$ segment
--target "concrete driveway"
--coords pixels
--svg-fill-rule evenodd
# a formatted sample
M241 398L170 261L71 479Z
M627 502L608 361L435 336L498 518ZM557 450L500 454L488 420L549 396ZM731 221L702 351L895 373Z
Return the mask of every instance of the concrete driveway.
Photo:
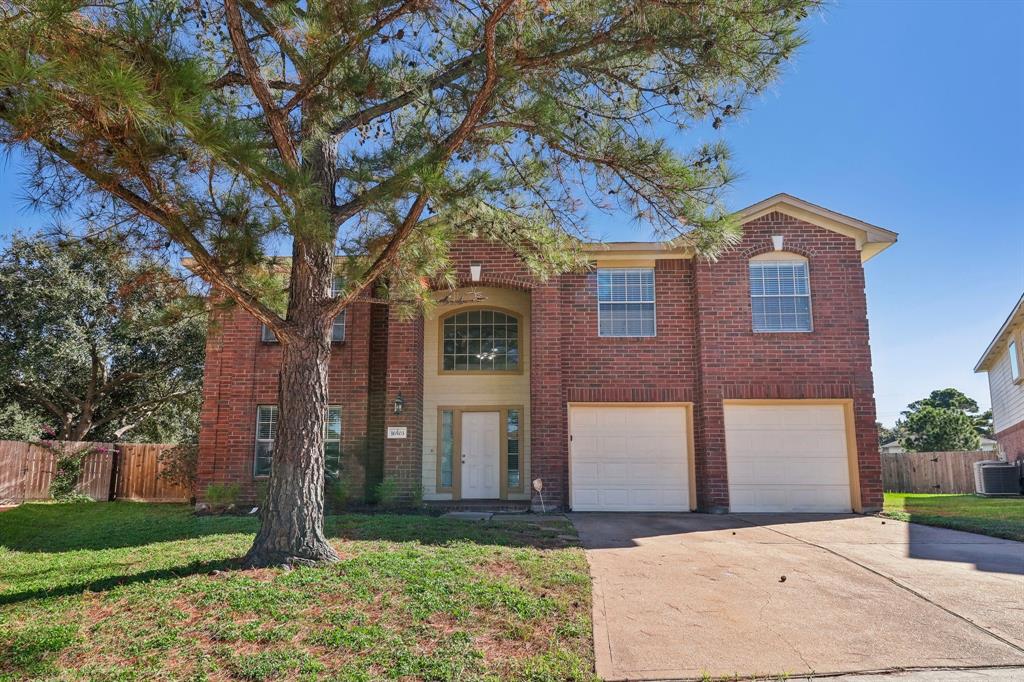
M679 679L724 676L835 674L923 668L959 668L1024 666L1024 543L864 516L775 515L625 514L570 514L586 549L594 584L594 631L597 674L606 679Z

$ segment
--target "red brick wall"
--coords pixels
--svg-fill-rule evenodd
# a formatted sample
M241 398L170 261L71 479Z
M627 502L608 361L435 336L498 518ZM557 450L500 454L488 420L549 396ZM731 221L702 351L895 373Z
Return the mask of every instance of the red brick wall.
M278 371L281 349L277 344L265 344L260 339L260 324L241 308L234 307L217 311L207 342L206 368L199 445L198 489L203 492L210 484L241 483L241 501L253 501L256 496L256 480L253 476L253 467L256 409L258 405L278 404ZM329 404L342 406L343 450L343 471L356 490L363 485L368 456L367 441L368 372L370 304L354 304L348 311L345 342L333 345L329 371Z
M995 437L1002 448L1008 461L1013 462L1019 457L1024 457L1024 420L996 434Z
M531 291L531 478L542 477L548 508L568 503L567 402L687 401L695 404L695 449L699 508L711 511L728 507L722 400L744 398L842 398L854 400L863 505L870 510L881 505L881 474L877 446L863 269L853 240L775 212L747 224L743 242L718 261L660 260L656 266L657 337L639 339L598 337L595 273L569 274L546 283L536 283L512 253L499 245L463 240L451 246L460 284L469 286L469 263L482 263L481 285L523 288ZM422 410L422 319L404 320L382 306L362 304L350 310L347 340L331 357L331 402L342 402L346 450L360 479L394 478L398 494L409 495L420 482ZM209 337L201 440L200 484L240 480L250 492L255 405L276 402L278 348L259 343L259 324L239 310L224 314L222 327ZM815 331L808 333L756 334L752 331L747 271L748 258L771 249L770 235L784 235L786 248L809 257ZM384 426L406 426L408 438L383 440ZM401 391L407 407L401 416L392 415L393 400Z
M742 242L717 262L696 261L696 288L700 375L700 397L696 413L696 465L699 507L712 510L728 506L724 425L722 401L726 399L805 399L842 398L853 399L863 507L870 510L882 506L881 473L877 442L863 267L853 239L775 212L746 224ZM748 280L748 258L772 250L771 235L784 235L784 248L808 257L812 300L813 333L753 333Z

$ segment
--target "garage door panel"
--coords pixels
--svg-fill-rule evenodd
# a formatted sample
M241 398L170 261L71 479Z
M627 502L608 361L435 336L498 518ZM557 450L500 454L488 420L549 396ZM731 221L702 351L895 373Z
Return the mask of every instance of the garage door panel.
M664 407L570 406L572 429L571 456L571 506L578 511L686 511L690 510L688 452L685 408L680 406Z
M845 411L842 405L759 405L755 406L725 405L727 464L731 510L738 512L840 512L851 510L845 422Z

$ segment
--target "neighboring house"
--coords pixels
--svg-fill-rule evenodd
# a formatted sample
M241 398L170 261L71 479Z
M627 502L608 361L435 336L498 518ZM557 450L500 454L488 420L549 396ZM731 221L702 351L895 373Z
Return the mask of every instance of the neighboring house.
M899 441L893 440L880 446L880 452L883 454L902 454L907 451L900 445ZM977 451L986 452L996 452L998 449L998 442L992 439L981 437Z
M895 242L897 234L781 193L741 211L744 239L714 263L693 257L692 252L656 241L589 245L593 269L538 282L503 245L469 240L451 245L460 288L436 293L440 301L429 317L405 320L383 303L353 303L336 337L330 372L329 456L353 485L367 490L384 477L402 495L448 505L541 506L530 482L541 478L546 509L860 512L881 508L882 498L863 263ZM252 317L237 308L221 313L209 334L199 465L200 490L213 483L239 482L245 496L253 497L255 480L269 472L275 431L279 348Z
M993 413L993 431L1004 455L1011 462L1024 455L1024 296L1022 296L976 365L975 372L987 372Z

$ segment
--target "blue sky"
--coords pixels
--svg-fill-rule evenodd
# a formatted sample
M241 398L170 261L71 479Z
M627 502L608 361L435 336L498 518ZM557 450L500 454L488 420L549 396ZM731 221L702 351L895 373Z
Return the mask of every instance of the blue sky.
M741 177L728 196L730 208L740 208L783 191L900 233L900 242L867 264L868 299L879 419L890 425L905 405L934 389L953 385L989 407L986 377L973 374L972 367L1024 289L1024 75L1024 2L873 2L852 0L834 5L805 24L810 42L787 68L780 82L739 120L732 120L718 133L699 131L677 140L685 148L720 134L730 145ZM48 216L29 212L21 200L17 158L0 165L0 234L50 223ZM594 233L609 239L647 239L643 231L610 218L597 221Z

